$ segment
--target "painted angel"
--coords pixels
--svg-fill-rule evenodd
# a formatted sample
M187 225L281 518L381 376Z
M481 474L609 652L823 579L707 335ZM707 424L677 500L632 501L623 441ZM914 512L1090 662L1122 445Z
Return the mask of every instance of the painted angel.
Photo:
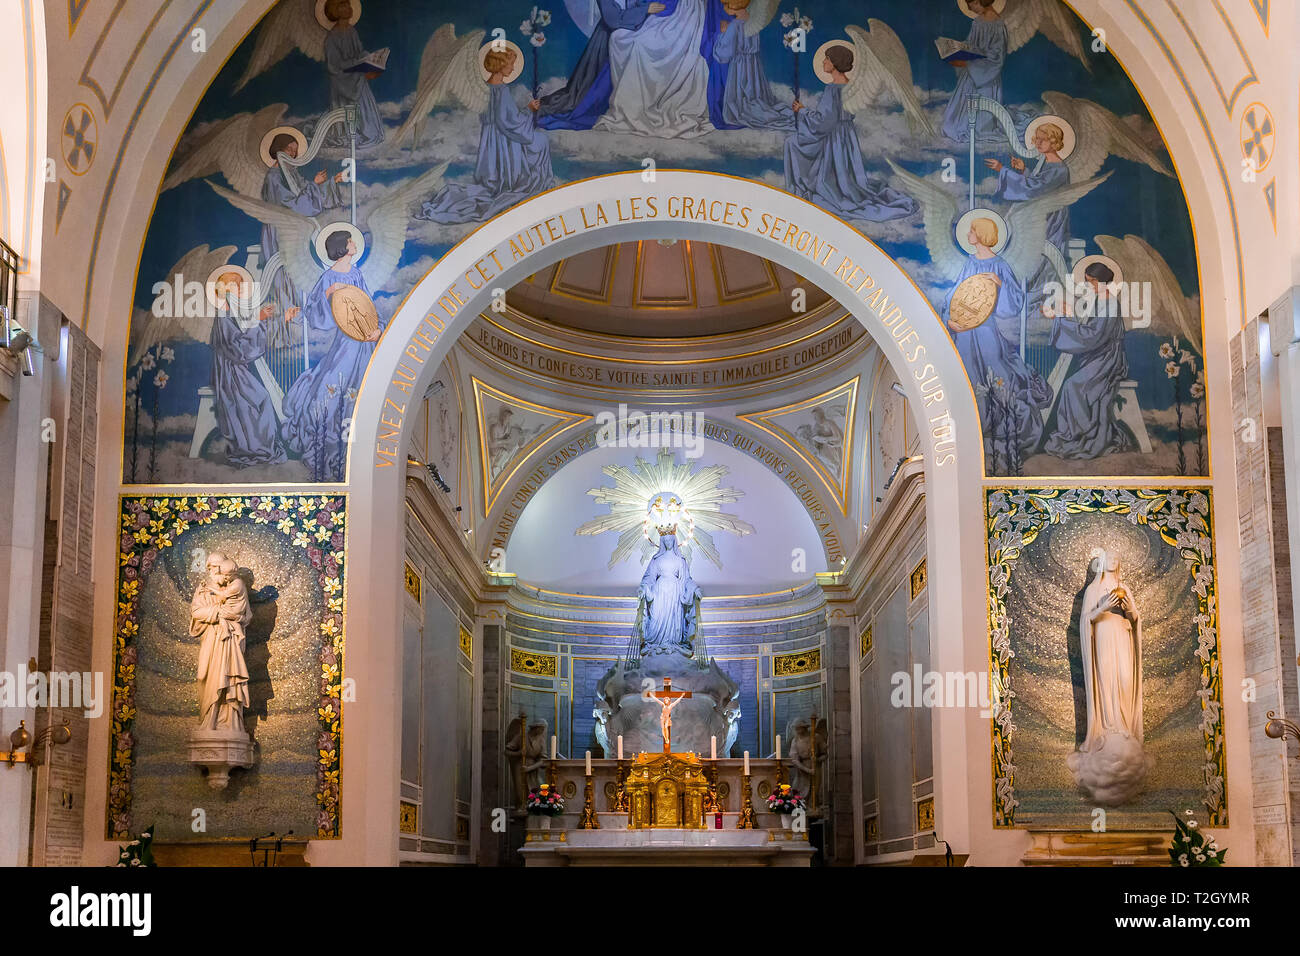
M786 188L795 195L821 206L840 218L848 220L883 221L908 216L916 210L916 204L911 198L866 173L851 108L859 104L867 88L859 85L874 74L873 68L858 74L855 68L860 52L856 41L852 49L847 43L826 46L821 67L828 84L814 109L796 100L792 105L795 116L795 131L786 138L784 154Z
M346 453L346 440L335 426L323 427L321 423L338 423L350 418L361 381L385 322L381 315L378 330L365 342L342 333L336 325L330 300L345 286L355 287L368 296L386 286L396 269L405 245L411 207L443 178L447 164L442 164L402 184L388 189L364 217L370 234L363 254L352 230L341 225L321 237L328 266L322 271L310 253L321 227L317 220L278 206L238 194L210 182L212 188L235 207L265 224L275 225L282 239L282 261L297 285L308 290L303 311L304 321L317 332L332 332L328 346L310 369L297 377L284 399L284 437L290 449L311 464L321 463L320 473L341 475Z
M274 316L274 307L267 302L243 302L242 277L237 272L220 273L236 249L235 245L211 249L205 244L190 250L167 272L167 276L181 275L189 281L215 276L210 303L214 311L196 315L179 305L160 317L147 310L137 310L133 322L128 367L133 367L151 349L164 343L207 342L212 354L210 384L217 427L225 441L227 462L238 467L284 462L286 453L278 438L276 401L267 385L275 383L264 363L259 367L257 363L270 348L266 322Z
M311 58L325 64L329 80L330 110L352 105L358 112L357 147L367 147L383 143L385 131L369 81L381 71L381 64L386 63L387 50L367 51L354 26L357 11L350 0L325 0L318 19L317 0L281 0L261 22L249 63L235 87L236 93L255 77L265 72L296 49ZM346 146L351 143L346 129L337 126L326 141L330 146Z
M776 12L779 0L725 0L723 8L733 19L720 21L721 33L714 44L713 57L717 62L728 66L722 106L722 117L729 126L779 130L790 133L794 127L794 115L791 109L773 93L761 61L760 33Z
M966 101L968 96L983 96L1002 104L1002 70L1008 55L1021 47L1040 32L1060 48L1079 59L1085 67L1089 66L1078 32L1078 22L1059 0L1006 0L999 13L999 0L958 0L972 19L971 30L961 48L974 55L964 58L959 54L946 60L958 72L957 84L944 115L942 130L945 136L958 142L968 142L969 134ZM991 114L981 110L977 122L976 139L1003 139Z
M1134 283L1150 291L1151 298L1141 318L1133 310L1109 306L1115 271L1102 262L1093 262L1086 267L1083 280L1091 287L1097 305L1089 316L1062 315L1053 317L1050 344L1066 357L1054 424L1044 443L1044 452L1068 459L1094 459L1108 453L1132 448L1132 436L1114 419L1113 404L1120 383L1129 377L1124 340L1128 328L1141 326L1151 334L1183 343L1188 349L1199 353L1198 318L1164 257L1142 238L1133 234L1121 238L1101 234L1094 239L1105 255L1121 268L1127 289Z
M325 169L319 169L309 181L290 163L281 161L282 157L297 158L306 138L290 127L280 126L288 106L282 103L271 105L255 113L243 113L214 122L187 137L162 186L164 192L191 180L220 173L235 191L310 217L342 203L336 187L344 178L342 169L331 178ZM299 293L287 271L274 269L272 262L280 247L275 227L264 223L261 236L261 256L268 273L275 271L274 278L263 279L263 285L270 287L277 312L289 320L297 314ZM267 135L277 130L268 143L263 143Z
M478 154L472 183L447 183L436 195L424 202L419 218L442 223L458 223L484 221L555 184L547 132L534 125L531 114L520 110L510 92L509 84L521 70L517 48L493 49L489 46L482 49L482 69L489 74L486 83L479 82L476 106L482 113ZM536 112L540 104L535 98L528 103L529 110Z
M942 311L976 394L983 429L986 460L994 472L999 462L1012 463L1035 451L1041 439L1043 423L1042 410L1050 406L1053 394L1041 374L1026 363L1020 353L1020 330L1025 308L1023 276L1036 270L1042 257L1050 214L1088 194L1110 175L1062 187L1036 199L1014 203L1006 214L1006 236L994 216L973 218L963 239L970 250L964 257L953 244L953 227L959 215L959 198L937 184L901 169L891 161L890 167L922 206L926 241L932 264L942 277L956 286L973 275L990 272L998 282L996 300L989 318L973 328L962 329L951 319L951 290Z

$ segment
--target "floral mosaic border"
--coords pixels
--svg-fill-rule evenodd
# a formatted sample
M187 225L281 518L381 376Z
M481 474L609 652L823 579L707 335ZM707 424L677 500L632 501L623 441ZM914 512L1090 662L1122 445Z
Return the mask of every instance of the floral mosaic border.
M1093 512L1125 515L1132 524L1153 527L1167 544L1178 549L1189 570L1197 600L1198 659L1201 667L1200 697L1204 746L1204 805L1209 814L1208 826L1227 825L1226 769L1222 705L1222 681L1217 624L1218 616L1211 520L1211 492L1207 489L1076 489L986 488L986 513L988 540L988 602L991 668L994 687L998 689L992 708L993 815L995 828L1015 827L1015 768L1012 738L1015 728L1012 711L1015 694L1010 679L1011 648L1006 603L1011 576L1023 548L1034 541L1045 527L1063 522L1070 514Z
M325 604L320 623L317 788L317 838L340 837L341 706L344 635L345 496L339 495L191 496L123 496L121 500L116 622L115 626L107 826L108 839L127 838L132 831L131 788L134 763L135 686L139 605L143 584L161 553L192 527L207 525L221 519L248 519L277 529L303 550L316 571Z

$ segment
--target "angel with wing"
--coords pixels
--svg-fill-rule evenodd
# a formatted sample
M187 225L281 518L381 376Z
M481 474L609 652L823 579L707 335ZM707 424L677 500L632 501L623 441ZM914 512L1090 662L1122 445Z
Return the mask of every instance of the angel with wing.
M588 15L585 20L594 20L587 43L565 86L541 98L537 125L547 129L589 130L607 110L612 90L609 56L610 35L616 30L638 30L648 17L662 13L666 5L658 0L632 0L624 5L617 0L586 0ZM579 22L579 27L585 29L585 22Z
M261 198L263 202L279 205L307 218L318 215L325 209L341 205L342 199L335 188L345 175L341 170L331 179L325 170L318 171L310 181L305 181L294 166L279 162L282 155L294 160L306 146L306 138L293 127L278 125L287 109L286 104L274 104L254 113L243 113L211 124L175 160L161 190L166 191L193 179L220 173L239 194ZM288 320L297 314L298 291L286 271L281 270L268 280L277 310ZM274 225L262 224L261 251L263 262L268 262L278 253L279 243Z
M383 288L397 268L405 244L411 206L440 182L447 168L445 162L388 191L370 210L365 221L370 233L362 266L361 232L346 222L322 229L315 220L277 205L243 196L213 183L208 185L235 207L263 223L275 226L282 240L281 252L283 265L299 288L309 288L303 308L303 318L314 331L334 333L323 354L310 369L297 377L283 399L284 437L290 449L310 462L324 462L323 472L342 475L347 445L342 435L319 427L320 422L340 422L351 416L356 396L376 343L386 324L382 316L377 317L376 328L363 340L344 334L335 317L332 297L350 287L370 299L372 289ZM316 245L330 265L322 272L309 251Z
M794 129L794 113L772 91L761 62L760 32L769 23L777 8L779 0L724 0L724 11L734 19L720 21L720 32L713 49L713 57L718 63L729 65L722 104L722 115L727 125L790 132Z
M1133 234L1122 238L1101 234L1094 239L1110 262L1093 261L1084 268L1084 281L1092 288L1096 303L1089 316L1054 316L1050 344L1072 358L1070 371L1061 387L1054 427L1044 445L1044 452L1068 459L1091 459L1133 447L1133 436L1114 419L1114 399L1119 386L1129 375L1124 345L1125 333L1135 317L1110 304L1115 282L1132 288L1133 282L1151 290L1149 333L1176 339L1198 351L1199 335L1192 334L1198 323L1179 284L1164 258L1142 238ZM1116 269L1123 269L1123 277L1116 275Z
M527 198L550 188L555 184L547 133L534 125L531 116L520 110L511 94L509 85L522 71L522 56L515 44L507 43L504 50L496 50L490 43L479 51L482 73L487 74L486 84L479 82L475 95L468 97L479 101L471 107L482 111L480 140L473 182L447 184L432 198L424 202L419 218L447 224L487 220ZM540 103L534 99L528 104L531 111L539 110Z
M890 167L922 206L927 248L933 265L944 279L955 283L942 309L976 395L984 434L985 455L992 472L998 463L1017 461L1036 449L1043 433L1042 410L1051 406L1052 390L1039 372L1027 364L1020 354L1020 331L1025 292L1019 276L1035 271L1042 256L1050 216L1088 194L1110 175L1062 187L1037 198L1013 204L1002 227L996 212L981 216L978 209L966 214L958 228L968 230L958 238L969 251L964 257L953 245L954 222L958 219L958 198L937 184L905 171L891 161ZM954 296L963 281L982 273L991 273L996 283L996 297L987 318L970 328L955 321L952 308Z
M833 42L825 45L814 57L814 67L828 85L819 98L816 108L805 107L799 100L791 104L795 115L795 131L786 138L784 156L786 189L846 220L884 221L911 215L917 207L914 200L866 173L853 115L844 99L847 94L851 102L860 89L856 86L855 50L845 43Z
M132 332L128 366L133 366L151 349L165 342L207 341L212 350L211 384L216 425L227 444L226 456L230 464L240 467L284 462L286 455L278 437L274 402L253 363L266 354L270 346L264 322L274 315L274 307L251 301L246 276L232 266L229 271L222 271L237 247L227 246L211 249L205 244L190 250L169 270L168 275L212 276L207 293L212 310L195 316L181 307L161 316L139 309ZM255 308L259 321L249 323L246 316Z
M957 142L968 142L969 134L966 100L970 96L983 96L1002 103L1002 70L1007 56L1024 45L1040 32L1056 45L1088 66L1075 19L1059 0L957 0L960 9L973 20L967 39L957 52L945 59L958 73L958 82L945 113L942 128L944 135ZM977 140L1001 139L992 114L980 111L976 133Z
M367 52L355 28L357 10L350 0L283 0L269 13L260 26L249 63L235 88L236 93L255 77L265 72L296 49L312 59L325 64L329 78L331 110L353 105L358 111L357 147L367 147L383 143L385 131L374 95L369 87L369 80L380 73L387 60L387 50ZM349 146L350 138L342 127L333 130L326 141L329 146Z

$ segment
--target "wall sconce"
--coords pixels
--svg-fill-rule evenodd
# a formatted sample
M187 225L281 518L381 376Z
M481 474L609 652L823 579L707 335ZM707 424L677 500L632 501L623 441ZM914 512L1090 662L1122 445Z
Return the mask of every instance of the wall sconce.
M11 767L16 763L24 763L30 767L41 763L41 754L46 743L50 742L56 746L66 744L72 739L72 732L66 720L61 726L48 726L39 733L34 741L31 734L25 726L25 720L20 720L19 728L12 732L9 737L11 750L7 752L0 751L0 760L7 763ZM30 745L29 749L24 753L21 749Z
M1267 720L1264 730L1267 737L1282 740L1289 736L1300 739L1300 726L1285 718L1277 718L1274 711L1268 711Z

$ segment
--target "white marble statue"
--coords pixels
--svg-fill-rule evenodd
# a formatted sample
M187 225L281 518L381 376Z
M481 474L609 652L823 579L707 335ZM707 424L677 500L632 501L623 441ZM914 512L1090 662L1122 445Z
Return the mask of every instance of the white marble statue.
M190 635L201 638L197 674L200 685L200 729L244 732L243 713L249 702L249 679L245 657L246 636L245 628L252 619L248 586L239 575L237 563L220 553L211 553L206 562L207 577L197 588L192 599Z
M648 564L640 584L641 651L643 655L678 652L690 657L696 626L696 612L701 592L691 576L689 566L680 552L675 532L660 533L658 550Z
M1151 761L1143 752L1143 719L1141 619L1130 589L1120 580L1117 555L1099 548L1090 555L1089 569L1094 575L1085 588L1078 624L1086 701L1087 724L1084 742L1066 759L1077 785L1100 805L1117 806L1129 802L1140 792Z

